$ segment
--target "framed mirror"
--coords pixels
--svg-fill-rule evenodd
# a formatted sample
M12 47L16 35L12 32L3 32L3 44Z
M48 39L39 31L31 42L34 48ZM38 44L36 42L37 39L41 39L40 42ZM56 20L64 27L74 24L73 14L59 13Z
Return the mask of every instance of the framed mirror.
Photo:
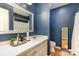
M61 48L66 49L68 49L68 27L62 27L61 30Z
M14 29L12 30L19 32L17 31L22 32L33 32L34 28L33 30L33 13L30 12L19 6L15 4L13 4L13 8L14 18Z
M5 9L0 7L0 31L9 31L9 10Z
M3 34L8 33L13 30L13 11L12 6L9 5L5 3L0 3L0 34Z
M33 32L34 28L33 29L34 25L33 26L34 22L33 16L34 17L32 12L30 12L27 10L15 4L0 4L0 34L4 34L17 33L22 33L29 32Z

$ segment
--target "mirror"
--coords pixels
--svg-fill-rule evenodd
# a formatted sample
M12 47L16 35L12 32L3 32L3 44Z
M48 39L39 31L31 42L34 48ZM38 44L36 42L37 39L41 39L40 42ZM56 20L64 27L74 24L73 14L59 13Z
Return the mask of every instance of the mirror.
M14 31L22 31L26 32L27 30L27 33L30 29L29 28L29 22L16 21L15 19L14 24Z
M68 27L62 27L61 30L61 48L66 49L68 49Z
M14 17L14 30L13 28L14 31L25 32L32 32L33 30L33 13L30 12L26 10L19 6L15 5L13 5L13 9Z
M34 28L33 27L33 21L34 23L33 17L33 13L32 13L25 9L15 4L8 4L6 5L5 3L4 7L2 6L0 6L0 34L4 34L17 33L22 33L29 32L33 32Z
M0 32L3 31L9 31L9 10L5 9L0 7Z

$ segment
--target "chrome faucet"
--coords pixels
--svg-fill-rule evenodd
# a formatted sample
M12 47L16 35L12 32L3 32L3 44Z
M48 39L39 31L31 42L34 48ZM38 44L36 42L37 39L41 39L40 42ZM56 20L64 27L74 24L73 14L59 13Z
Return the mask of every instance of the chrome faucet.
M26 40L29 40L29 32L27 32L26 35Z
M21 39L20 36L20 34L17 34L17 43L19 43Z

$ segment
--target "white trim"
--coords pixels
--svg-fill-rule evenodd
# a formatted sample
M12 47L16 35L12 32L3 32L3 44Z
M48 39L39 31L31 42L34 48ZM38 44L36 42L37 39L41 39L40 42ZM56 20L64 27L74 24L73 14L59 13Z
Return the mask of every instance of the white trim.
M31 23L32 28L31 32L35 31L34 30L34 14L32 14L32 25Z
M12 3L8 4L14 8L20 9L21 10L25 12L26 13L31 14L33 13L23 8L16 4Z
M70 3L50 3L50 9L53 9L64 6L64 5L68 5Z
M54 47L61 49L61 47L57 46Z

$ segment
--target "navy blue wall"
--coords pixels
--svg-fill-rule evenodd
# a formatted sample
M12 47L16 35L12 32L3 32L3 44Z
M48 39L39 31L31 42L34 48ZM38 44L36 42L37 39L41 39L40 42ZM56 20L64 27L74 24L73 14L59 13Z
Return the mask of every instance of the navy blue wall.
M71 44L72 34L74 23L75 14L78 10L79 8L79 4L69 4L55 9L51 9L50 12L50 23L51 21L50 26L50 39L51 41L55 41L56 42L56 46L60 46L61 40L61 27L66 26L70 27L69 28L69 34L68 32L69 37L68 35L69 43L69 48L71 48Z
M38 3L37 5L36 3L36 8L35 17L34 21L35 19L35 28L34 31L35 29L35 34L42 35L49 35L49 4L47 3Z

